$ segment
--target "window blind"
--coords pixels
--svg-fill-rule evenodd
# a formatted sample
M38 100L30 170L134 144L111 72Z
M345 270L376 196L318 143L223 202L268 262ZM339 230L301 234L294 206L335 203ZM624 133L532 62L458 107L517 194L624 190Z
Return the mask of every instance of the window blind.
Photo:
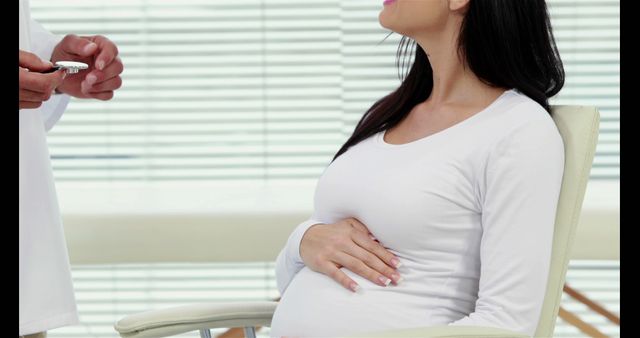
M395 34L382 42L388 32L377 23L382 1L356 0L233 0L116 0L105 2L65 0L31 0L33 17L56 34L105 35L118 44L125 67L123 86L111 102L73 99L63 118L48 136L56 181L265 180L296 179L317 179L364 112L378 99L399 85L394 54L400 37ZM619 179L619 101L619 0L548 0L555 34L567 74L566 86L551 104L577 104L598 106L602 117L600 138L591 179Z

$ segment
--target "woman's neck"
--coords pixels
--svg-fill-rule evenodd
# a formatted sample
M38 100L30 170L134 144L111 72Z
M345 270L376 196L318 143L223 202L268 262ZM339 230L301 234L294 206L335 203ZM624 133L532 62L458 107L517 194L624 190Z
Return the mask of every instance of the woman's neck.
M416 42L426 53L433 71L433 86L431 94L427 100L430 106L445 106L451 103L467 105L483 104L486 100L491 101L505 90L490 86L480 80L472 71L459 52L458 45L458 40L461 22L455 22L453 20L448 22L440 32L426 34L415 37Z

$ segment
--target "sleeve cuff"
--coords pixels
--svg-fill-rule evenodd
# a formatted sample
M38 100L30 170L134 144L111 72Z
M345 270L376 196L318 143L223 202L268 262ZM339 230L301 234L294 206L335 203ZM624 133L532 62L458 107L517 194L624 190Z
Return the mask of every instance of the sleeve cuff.
M310 219L300 224L289 237L287 245L288 251L287 255L291 263L298 265L304 265L304 264L299 251L302 238L306 232L310 227L314 225L324 223L314 219Z

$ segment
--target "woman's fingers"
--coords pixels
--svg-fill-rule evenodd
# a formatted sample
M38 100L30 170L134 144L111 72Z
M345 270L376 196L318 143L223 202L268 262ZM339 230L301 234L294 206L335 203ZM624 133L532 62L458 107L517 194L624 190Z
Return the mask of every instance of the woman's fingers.
M374 254L378 257L386 264L391 267L396 269L401 266L399 259L392 253L385 248L377 241L372 239L368 236L360 232L353 232L352 235L352 240L360 246L370 252Z
M393 281L396 285L403 279L394 268L399 261L396 257L379 243L370 237L370 232L362 223L353 219L342 220L334 224L317 224L308 229L301 240L300 253L305 264L311 269L329 276L346 288L355 291L356 283L340 269L342 267L380 286L387 286Z
M373 235L365 225L355 218L350 218L345 220L347 222L355 229L366 234L374 241L378 241L376 237L374 236Z
M344 220L349 223L355 229L365 233L370 233L369 229L362 223L358 220L355 218L349 218Z
M401 263L397 257L383 247L375 236L373 236L367 227L358 220L354 218L348 220L352 226L356 229L367 234L367 237L373 241L366 241L364 237L360 236L357 238L361 239L359 245L374 253L379 257L386 263L391 266L398 269L401 265Z
M360 276L364 277L372 282L381 286L388 286L391 280L377 271L373 269L366 264L360 259L343 252L337 252L335 255L335 262Z
M333 279L344 287L354 292L357 292L359 288L358 284L350 278L334 264L328 262L325 266L322 272Z
M383 281L382 286L387 279L391 279L396 285L401 281L401 277L398 272L387 264L379 257L372 253L370 249L366 249L361 246L360 242L364 242L365 240L369 243L373 242L365 237L364 239L360 238L355 243L359 245L354 246L347 251L352 256L358 259L380 275L375 277L377 281ZM360 234L354 237L360 237L364 235ZM386 278L385 280L380 279L381 276Z

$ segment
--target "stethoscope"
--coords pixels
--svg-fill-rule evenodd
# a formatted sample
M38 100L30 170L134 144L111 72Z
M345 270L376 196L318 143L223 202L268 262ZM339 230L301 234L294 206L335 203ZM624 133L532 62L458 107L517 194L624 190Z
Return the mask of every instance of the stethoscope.
M60 69L64 69L67 73L68 74L75 74L79 72L81 70L87 69L88 65L84 63L80 62L70 61L59 61L55 63L55 64L52 68L48 70L43 72L44 73L50 73L56 71Z

